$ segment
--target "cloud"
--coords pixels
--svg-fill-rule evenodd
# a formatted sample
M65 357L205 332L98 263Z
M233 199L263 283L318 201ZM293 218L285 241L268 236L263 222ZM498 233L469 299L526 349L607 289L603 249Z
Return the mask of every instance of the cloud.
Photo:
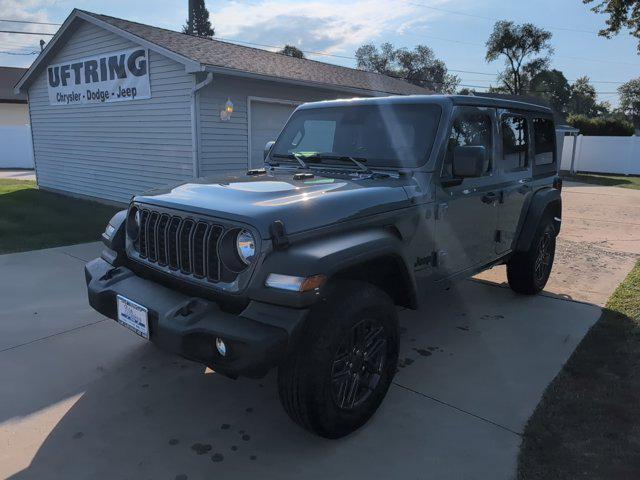
M227 39L281 47L286 44L292 44L305 51L352 57L359 46L368 42L396 41L398 36L411 34L412 42L443 14L419 6L420 4L438 6L451 3L453 0L388 0L207 0L217 38ZM148 11L148 0L73 0L75 6L128 19L179 30L186 16L186 0L154 0L154 10ZM72 5L69 0L0 0L0 12L12 19L50 21L50 15L56 13L56 19L67 14ZM39 50L39 35L0 35L0 50L27 52ZM35 56L12 56L0 54L0 64L28 66ZM18 30L54 32L56 27L43 25L7 24L2 26L12 25ZM350 59L341 60L307 54L311 58L345 64L354 64ZM472 0L457 0L465 3ZM47 42L51 37L44 36Z
M0 10L3 18L44 22L50 22L47 10L57 2L53 0L0 0ZM39 43L41 38L47 41L52 37L48 36L26 35L0 33L0 51L7 51L17 53L27 53L40 50ZM1 22L2 29L32 32L55 32L57 27L45 25L10 23ZM0 65L27 66L35 59L35 55L14 55L0 54Z
M351 2L335 0L298 2L283 0L263 0L252 4L244 2L232 1L218 8L216 4L209 4L217 36L227 38L272 45L292 44L303 50L324 52L322 53L352 55L356 48L364 43L371 42L377 43L387 40L390 36L416 29L422 29L429 23L434 21L441 14L422 8L418 4L400 0L358 0ZM442 5L450 0L439 0L431 5Z

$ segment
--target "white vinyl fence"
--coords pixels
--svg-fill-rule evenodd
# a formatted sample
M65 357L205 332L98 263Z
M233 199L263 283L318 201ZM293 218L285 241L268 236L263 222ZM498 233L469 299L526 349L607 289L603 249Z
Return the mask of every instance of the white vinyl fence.
M561 161L561 170L570 170L574 138L577 139L574 164L574 171L640 175L640 137L636 136L622 137L590 136L565 136Z
M0 125L0 168L20 168L29 169L34 168L34 163L31 130L29 125Z

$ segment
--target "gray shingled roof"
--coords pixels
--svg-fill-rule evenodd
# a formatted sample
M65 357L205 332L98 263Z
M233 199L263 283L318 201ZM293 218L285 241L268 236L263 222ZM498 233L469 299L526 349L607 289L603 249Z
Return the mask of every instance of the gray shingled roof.
M27 68L5 67L0 67L0 103L4 102L19 103L27 103L27 95L23 93L16 95L13 90L14 86L27 70Z
M90 12L83 12L139 37L206 66L219 67L259 75L286 79L296 81L360 89L404 95L413 94L430 94L429 90L392 77L306 59L300 59L256 48L248 47L222 41L196 37L169 30Z

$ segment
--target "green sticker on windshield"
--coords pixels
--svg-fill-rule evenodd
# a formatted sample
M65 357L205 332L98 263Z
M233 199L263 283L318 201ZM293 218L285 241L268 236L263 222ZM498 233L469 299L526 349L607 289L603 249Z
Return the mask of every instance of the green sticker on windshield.
M304 184L319 184L332 183L336 180L332 178L323 178L321 179L312 180L308 181L305 181Z
M314 151L299 151L297 152L291 152L295 155L306 158L307 157L311 157L316 155L320 152Z

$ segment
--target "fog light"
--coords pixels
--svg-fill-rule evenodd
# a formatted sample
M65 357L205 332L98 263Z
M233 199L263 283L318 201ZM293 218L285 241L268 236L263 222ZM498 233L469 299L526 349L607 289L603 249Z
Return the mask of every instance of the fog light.
M217 337L215 341L216 348L220 355L224 357L224 355L225 357L227 352L227 348L225 343L221 338Z

